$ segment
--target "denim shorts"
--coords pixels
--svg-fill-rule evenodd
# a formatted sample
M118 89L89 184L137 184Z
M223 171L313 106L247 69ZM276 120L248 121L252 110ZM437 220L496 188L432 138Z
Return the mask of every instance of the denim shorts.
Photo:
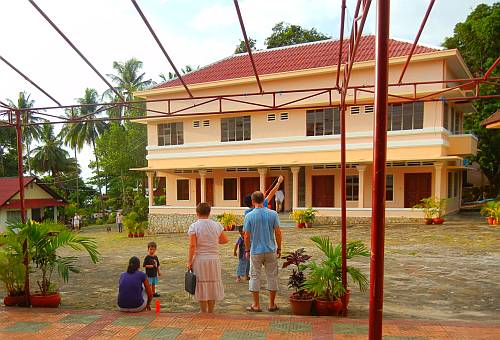
M158 277L148 277L149 284L152 285L157 285L158 283Z

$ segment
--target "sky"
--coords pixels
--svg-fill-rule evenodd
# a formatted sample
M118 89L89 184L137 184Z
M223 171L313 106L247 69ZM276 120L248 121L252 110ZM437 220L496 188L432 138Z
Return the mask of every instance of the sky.
M159 73L167 73L172 70L130 0L35 0L38 5L72 41L102 74L113 73L112 61L123 61L135 57L143 62L146 77L159 81ZM80 58L43 18L27 0L0 0L0 54L63 104L74 104L77 98L82 96L86 87L95 88L101 94L107 89L106 85ZM153 27L176 66L180 69L186 65L202 66L231 55L242 36L232 0L138 0L139 5ZM339 37L340 7L341 0L239 0L247 35L257 40L257 48L264 48L264 41L275 24L281 21L315 29L335 38ZM471 10L481 3L493 4L495 0L437 0L419 42L426 45L439 46L447 36L452 35L455 24L464 21ZM391 37L413 41L430 0L392 0L391 5ZM27 91L35 101L35 106L52 106L53 102L0 61L0 100L16 99L20 91ZM94 158L91 148L86 148L78 155L83 177L92 175L87 163ZM375 30L375 0L373 0L364 34L373 34ZM347 22L350 27L356 0L347 0L348 11ZM51 114L63 115L63 111L55 110Z

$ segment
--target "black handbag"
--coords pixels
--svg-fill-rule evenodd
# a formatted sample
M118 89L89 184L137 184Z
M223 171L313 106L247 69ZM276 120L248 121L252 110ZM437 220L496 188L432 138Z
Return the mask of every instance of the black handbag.
M189 294L193 295L195 294L196 286L196 276L190 268L185 274L185 289Z

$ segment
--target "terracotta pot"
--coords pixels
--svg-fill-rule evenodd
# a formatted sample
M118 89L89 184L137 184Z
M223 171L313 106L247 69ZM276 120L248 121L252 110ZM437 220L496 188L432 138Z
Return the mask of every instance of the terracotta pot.
M291 304L292 313L295 315L311 315L312 306L313 304L313 300L312 298L308 299L297 299L293 296L296 294L292 294L289 296L290 306Z
M313 222L305 222L305 228L311 228L313 224Z
M442 218L433 218L433 223L439 225L443 224L446 221Z
M48 295L31 295L30 300L31 298L31 301L32 307L51 308L56 308L60 305L61 299L59 292Z
M341 312L343 307L342 302L340 299L338 299L333 301L321 300L315 300L314 304L316 311L319 316L328 316L337 315Z
M139 234L138 233L134 233L133 236L134 238L138 238L139 236Z
M425 218L424 221L426 225L431 225L433 223L433 219L431 218Z
M495 218L491 216L489 217L486 218L486 219L489 225L493 225L495 222Z
M24 305L26 301L25 295L22 295L18 296L5 296L3 301L5 306L17 306Z
M500 219L496 219L494 222L495 225L500 225Z
M347 289L346 298L346 308L348 308L348 305L350 300L351 290L349 289ZM342 297L339 299L342 301L341 299Z
M128 236L129 238L133 238L133 234L131 233L129 233Z
M143 238L145 234L143 233L139 233L138 236L142 238L142 236Z
M296 226L298 228L304 228L305 227L305 223L303 222L299 223L297 223Z

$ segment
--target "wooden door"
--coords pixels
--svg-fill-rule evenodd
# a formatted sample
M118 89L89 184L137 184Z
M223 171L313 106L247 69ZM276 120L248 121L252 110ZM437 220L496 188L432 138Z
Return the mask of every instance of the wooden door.
M244 197L247 196L251 195L254 191L258 191L260 188L260 178L258 177L244 177L240 178L240 205L244 207Z
M320 176L312 176L312 207L334 207L334 175L322 175Z
M214 181L213 178L207 178L205 179L206 199L206 203L210 204L213 208L214 204L214 198L213 200L214 194L213 186ZM197 178L196 181L196 205L200 203L201 201L201 179Z
M405 173L404 178L404 208L411 208L419 202L423 198L430 197L431 193L432 173Z

